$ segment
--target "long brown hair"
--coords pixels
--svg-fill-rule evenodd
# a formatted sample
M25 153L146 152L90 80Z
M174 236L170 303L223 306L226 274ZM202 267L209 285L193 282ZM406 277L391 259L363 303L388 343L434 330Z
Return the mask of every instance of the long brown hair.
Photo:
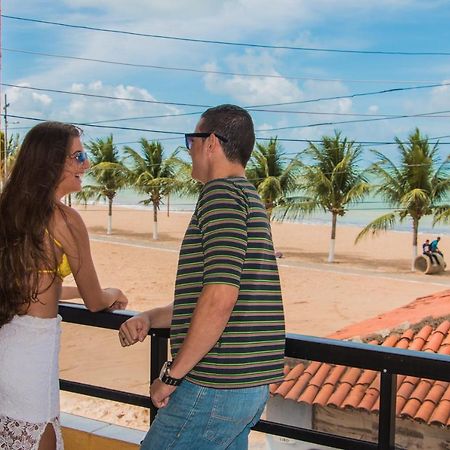
M15 314L27 309L32 302L36 302L39 292L41 271L48 271L54 273L57 265L56 255L48 251L48 224L57 205L55 198L55 191L62 174L68 153L74 137L80 136L81 131L75 126L58 122L43 122L32 128L24 138L9 178L0 197L0 327L12 320Z

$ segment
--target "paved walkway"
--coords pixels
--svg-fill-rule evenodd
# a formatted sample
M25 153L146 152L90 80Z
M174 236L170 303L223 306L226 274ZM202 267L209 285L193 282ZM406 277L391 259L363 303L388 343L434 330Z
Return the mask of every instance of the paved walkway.
M343 267L335 264L325 263L315 263L300 261L287 261L282 259L278 261L279 267L296 268L305 270L343 274L353 276L363 276L371 278L385 279L401 281L412 283L418 283L422 284L425 282L433 286L446 287L450 287L450 278L445 278L441 275L426 275L417 273L392 273L381 271L378 272L372 269L357 268L347 266ZM132 240L109 236L97 236L91 237L91 241L140 248L145 248L174 253L179 253L179 244L169 244L166 242Z

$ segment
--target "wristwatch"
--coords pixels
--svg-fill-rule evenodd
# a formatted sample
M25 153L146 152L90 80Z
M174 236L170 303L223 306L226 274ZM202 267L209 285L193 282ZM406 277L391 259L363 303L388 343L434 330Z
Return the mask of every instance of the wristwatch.
M179 386L183 380L183 378L177 379L179 378L174 378L170 376L170 368L172 364L172 361L166 361L163 366L160 373L159 378L159 380L168 385L173 386Z

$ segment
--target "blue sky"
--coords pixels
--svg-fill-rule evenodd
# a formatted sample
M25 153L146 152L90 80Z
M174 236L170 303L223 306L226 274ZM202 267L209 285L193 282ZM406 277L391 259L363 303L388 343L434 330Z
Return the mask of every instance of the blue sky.
M27 22L3 17L2 22L2 82L15 85L154 101L208 105L233 103L244 106L291 102L414 86L450 83L450 56L417 56L337 53L268 49L186 42L108 33ZM3 14L85 26L200 39L254 43L284 46L380 51L420 52L450 52L450 1L389 0L318 0L312 1L290 0L224 0L159 1L147 0L96 0L71 0L49 1L22 0L3 2ZM404 140L417 125L428 137L450 136L450 85L432 88L267 108L279 112L252 112L258 138L277 136L281 139L317 139L336 130L357 141L392 141L395 135ZM194 128L200 114L160 118L106 122L117 119L201 112L204 108L110 100L8 87L2 87L2 98L6 91L11 115L84 123L103 121L101 124L177 132L189 132ZM134 142L143 136L148 139L173 138L163 141L168 152L183 144L183 138L176 135L85 127L85 141L113 133L115 142ZM16 50L129 63L248 74L272 75L276 77L254 77L131 67L21 53ZM434 112L440 117L420 117L308 127L316 123L376 118L368 115L412 115ZM9 132L24 133L35 122L23 119L9 118ZM306 147L305 142L282 142L286 151L292 154ZM449 156L450 140L442 137L440 151L443 158ZM395 155L395 146L371 146L391 156ZM368 151L365 156L367 164L371 157Z

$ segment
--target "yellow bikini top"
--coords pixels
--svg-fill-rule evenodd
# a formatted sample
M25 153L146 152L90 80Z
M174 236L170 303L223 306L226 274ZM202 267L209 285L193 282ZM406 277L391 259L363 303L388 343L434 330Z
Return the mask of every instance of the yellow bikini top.
M67 256L64 252L62 255L61 261L58 266L56 270L56 273L59 278L63 279L72 273ZM62 249L62 245L57 239L53 238L54 243L60 248ZM53 273L53 271L47 270L43 270L39 272L46 273ZM48 233L47 229L46 232Z
M62 279L66 277L72 273L67 256L64 252L62 255L61 261L56 270L57 275ZM62 248L62 244L57 240L54 237L53 239L55 243L58 247Z

